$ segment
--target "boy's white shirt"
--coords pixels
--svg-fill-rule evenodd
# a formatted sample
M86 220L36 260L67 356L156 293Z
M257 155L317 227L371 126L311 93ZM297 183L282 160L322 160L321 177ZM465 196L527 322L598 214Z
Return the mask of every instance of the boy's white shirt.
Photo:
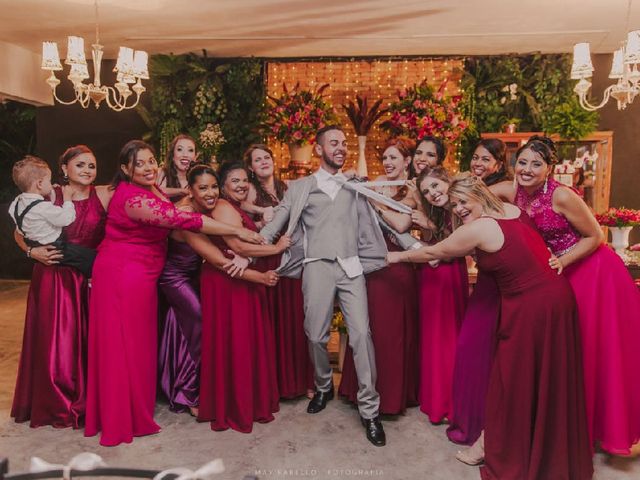
M71 224L75 219L76 213L73 201L64 201L62 206L57 206L49 201L43 201L32 208L24 217L21 231L26 238L44 245L52 243L59 238L62 232L62 228ZM9 207L9 213L15 223L14 213L15 205L18 204L18 214L21 214L28 205L37 200L44 200L44 196L34 193L22 193L16 197Z

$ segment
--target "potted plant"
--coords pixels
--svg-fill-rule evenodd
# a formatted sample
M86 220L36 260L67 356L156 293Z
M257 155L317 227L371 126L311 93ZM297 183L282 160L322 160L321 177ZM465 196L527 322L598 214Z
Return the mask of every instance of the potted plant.
M517 125L522 121L518 118L512 117L507 119L505 124L504 127L504 132L510 134L514 134L517 130Z
M462 95L450 96L445 96L446 81L444 81L436 92L425 82L398 93L398 100L391 104L388 110L392 117L381 124L381 128L393 136L398 136L402 135L417 139L430 135L440 137L449 142L456 141L469 125L464 118L460 109Z
M629 245L629 234L633 227L640 224L640 211L638 210L623 208L609 208L605 213L596 215L596 219L600 225L608 227L611 232L612 241L611 245L615 250L618 255L623 256L626 249Z
M268 104L263 127L267 135L271 136L284 143L288 144L291 156L291 169L297 171L310 169L311 157L313 145L317 131L325 126L337 122L335 109L327 102L323 94L330 84L324 84L313 90L301 89L298 82L291 90L283 82L283 92L280 97L268 96L267 100Z
M363 97L356 95L356 103L349 101L346 105L342 105L352 124L358 138L359 154L357 166L357 174L362 177L367 177L367 168L365 151L366 147L367 134L377 120L388 111L385 109L379 109L382 102L382 98L377 101L369 108L367 96Z

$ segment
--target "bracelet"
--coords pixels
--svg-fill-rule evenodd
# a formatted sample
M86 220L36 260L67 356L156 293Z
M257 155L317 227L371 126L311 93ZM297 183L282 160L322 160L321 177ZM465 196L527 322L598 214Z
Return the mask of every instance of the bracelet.
M31 258L31 254L33 247L28 247L26 254L27 258Z

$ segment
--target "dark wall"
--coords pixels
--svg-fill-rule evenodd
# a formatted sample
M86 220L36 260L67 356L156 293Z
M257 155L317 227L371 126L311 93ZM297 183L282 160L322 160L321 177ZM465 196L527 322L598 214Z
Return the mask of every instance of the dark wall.
M98 173L97 184L108 183L116 171L117 157L122 146L129 140L139 138L147 131L146 126L134 109L115 112L104 103L97 110L92 103L86 110L78 105L65 106L58 104L51 107L38 107L36 115L36 135L37 141L36 154L50 163L55 178L58 172L57 163L59 157L67 147L79 144L85 144L95 152L98 164ZM32 264L18 248L13 240L13 224L7 212L8 205L0 204L0 278L29 278ZM65 76L57 75L61 82L57 94L62 100L69 100L74 97L71 83ZM103 83L113 85L113 61L103 62ZM11 175L11 172L3 172L3 175ZM142 95L148 97L148 92Z
M610 99L607 105L600 109L600 117L599 130L613 130L613 156L610 206L615 207L624 207L640 209L640 98L636 98L634 102L624 110L618 111L615 99ZM606 87L615 82L607 77L611 68L612 54L607 54L593 55L593 65L595 69L595 75L593 79L592 94L594 98L593 103L601 101ZM640 242L640 227L635 227L631 235L631 244Z

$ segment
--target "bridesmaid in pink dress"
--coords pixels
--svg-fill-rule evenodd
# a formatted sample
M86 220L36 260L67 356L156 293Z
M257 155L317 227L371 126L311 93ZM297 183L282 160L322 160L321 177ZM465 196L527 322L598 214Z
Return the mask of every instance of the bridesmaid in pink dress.
M230 428L243 433L251 433L254 422L266 423L274 420L273 413L279 410L274 341L265 288L261 285L230 277L205 264L201 276L201 289L203 321L202 359L199 420L211 421L211 430L225 430ZM239 205L246 200L249 187L248 174L242 164L226 164L221 168L220 177L223 199L219 200L213 212L213 217L222 222L255 230L255 224ZM274 245L252 245L226 236L212 240L222 250L232 249L236 253L244 256L259 257L279 254L290 245L289 237L284 236ZM256 267L259 271L262 259L258 258Z
M152 147L142 141L134 140L124 145L119 158L119 171L113 182L115 190L108 209L105 239L100 244L94 266L93 285L90 307L87 413L85 436L92 436L102 431L100 443L106 446L130 443L134 437L157 433L160 429L153 419L156 390L157 358L157 281L163 267L167 246L167 238L172 229L183 229L211 234L236 235L254 242L260 242L260 237L254 232L221 223L200 214L180 211L155 188L158 167Z
M502 203L490 193L482 181L472 176L455 179L449 190L452 209L463 224L443 242L416 250L389 254L389 262L408 261L422 262L464 255L475 249L479 269L496 280L501 297L500 318L496 334L496 349L488 387L485 435L484 465L480 473L484 480L587 480L592 478L593 469L587 431L578 324L575 300L571 287L565 278L557 275L548 265L549 254L543 240L530 223L524 213L514 206ZM483 460L481 455L473 460L478 463Z
M423 265L419 271L420 349L421 361L419 399L421 411L427 414L431 423L440 423L452 414L452 386L458 333L465 311L468 295L468 278L465 258L455 258L447 261L434 262L430 265ZM428 236L424 238L429 244L442 240L452 232L451 213L445 208L448 202L447 192L451 181L445 169L439 166L425 169L419 175L416 183L422 204L422 210L427 212L427 219L418 214L414 214L414 219Z
M458 338L453 378L452 401L452 413L449 418L448 438L455 443L471 445L476 441L484 428L485 402L493 353L494 335L500 307L500 296L494 278L478 271L477 280L467 306ZM470 170L472 174L482 179L485 185L489 186L507 179L505 143L498 139L481 139L475 148L470 164Z
M573 288L577 301L580 323L588 425L592 446L599 442L602 449L614 454L629 454L631 446L640 439L640 385L636 369L637 349L640 344L640 295L622 261L603 241L603 234L592 213L580 197L569 188L561 185L550 177L556 159L555 146L547 137L534 137L518 151L515 172L518 185L516 189L510 182L493 186L499 195L517 205L528 214L557 258L553 265L567 277Z
M23 344L11 415L18 422L30 421L30 427L48 426L80 428L84 423L86 395L86 361L89 288L87 278L74 268L56 265L59 254L52 246L28 248L21 237L17 236L17 240L22 249L39 262L34 265L28 296ZM60 159L60 167L66 181L80 199L74 201L76 220L64 230L67 241L90 248L96 248L104 236L106 210L111 194L106 186L92 187L97 171L96 159L90 149L82 144L67 149ZM53 202L57 205L62 205L62 189L56 186Z
M294 398L314 391L314 371L309 353L307 337L304 331L304 312L301 279L282 277L274 288L267 289L267 296L269 300L270 317L273 324L276 354L276 364L280 398ZM287 188L284 182L276 178L273 153L265 144L253 144L245 151L244 162L251 180L247 199L242 208L255 215L257 227L261 228L273 218L273 210L281 201ZM279 267L282 255L272 255L264 259L261 269L274 270Z
M369 321L375 354L377 375L376 388L380 396L379 412L383 414L402 414L407 408L418 405L418 383L419 375L418 352L418 298L416 272L413 265L396 264L366 275ZM406 180L414 142L403 138L394 138L387 143L382 155L382 163L386 173L375 181L389 181ZM358 382L353 359L353 351L349 345L346 351L339 393L352 402L357 403ZM376 203L375 207L380 217L398 232L406 232L412 225L411 215L392 211ZM377 191L401 202L409 193L407 186L396 187L388 186ZM389 251L401 251L389 234L385 231L385 240Z

